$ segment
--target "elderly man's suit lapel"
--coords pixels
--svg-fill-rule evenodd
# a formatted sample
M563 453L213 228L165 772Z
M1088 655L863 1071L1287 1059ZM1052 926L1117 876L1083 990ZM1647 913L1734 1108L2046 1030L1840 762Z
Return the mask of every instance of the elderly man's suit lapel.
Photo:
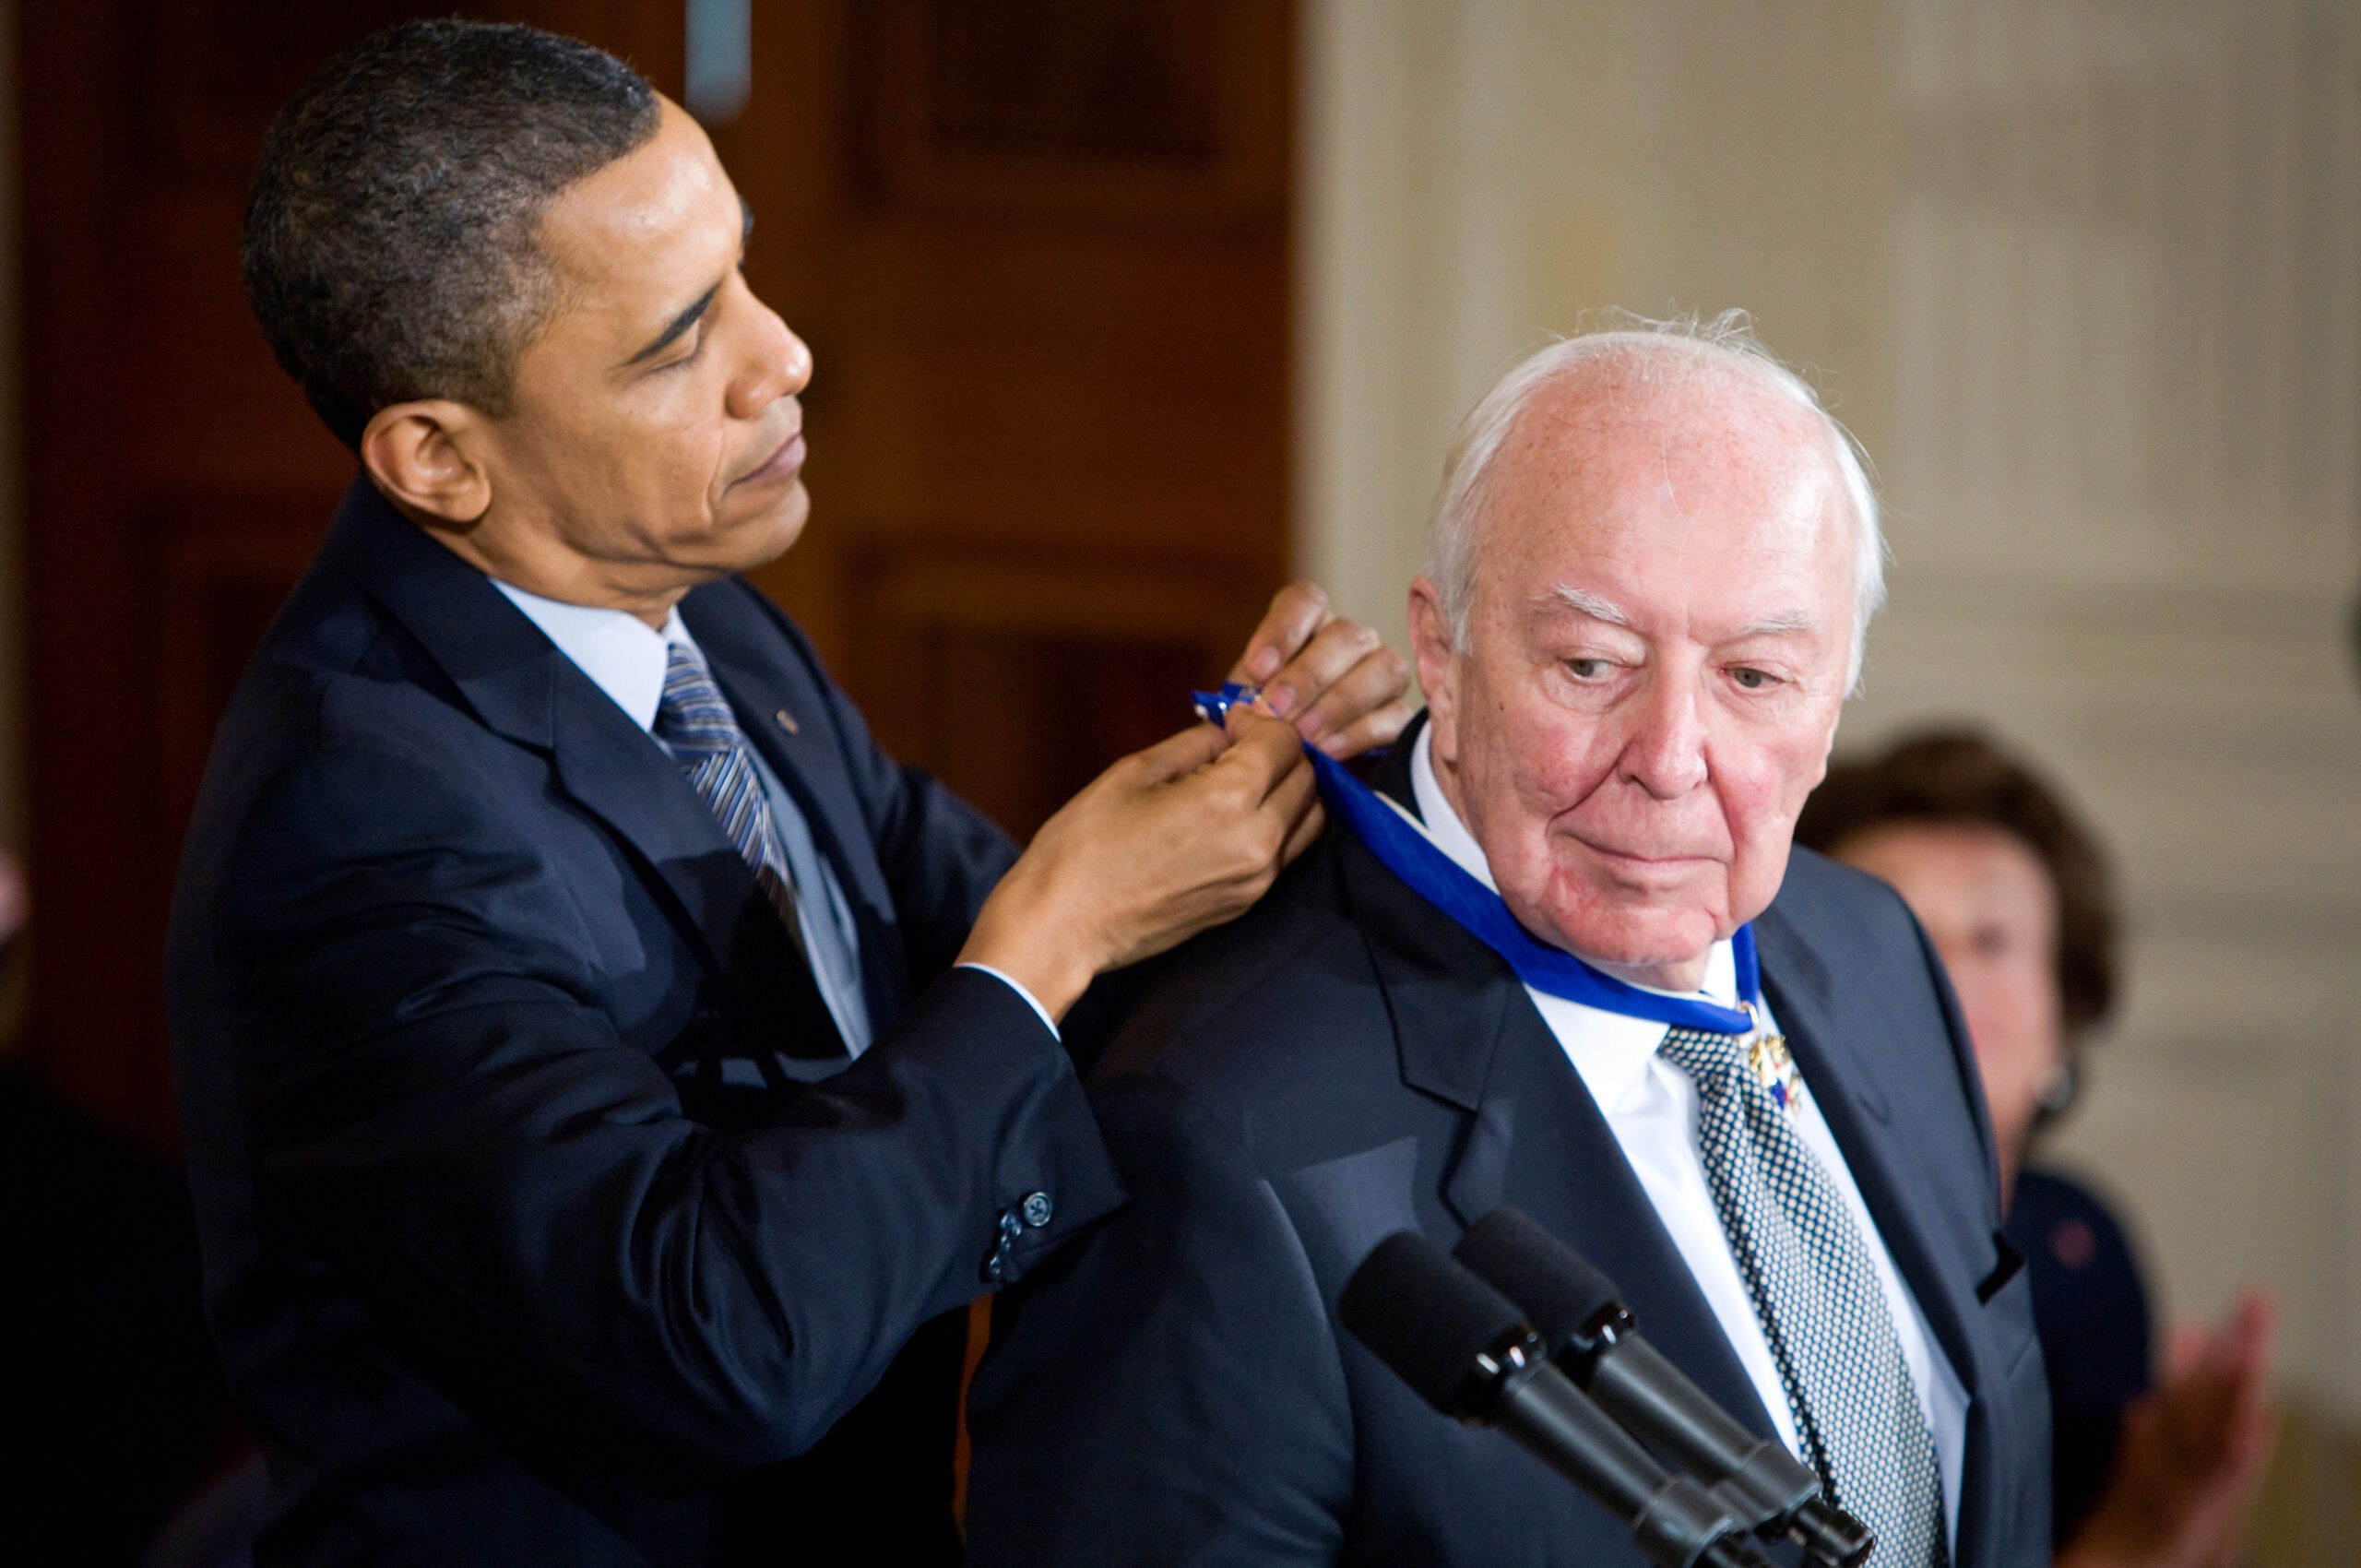
M1775 1434L1767 1411L1596 1106L1513 975L1489 948L1409 891L1356 842L1339 844L1342 878L1386 994L1406 1085L1464 1110L1470 1124L1447 1167L1442 1199L1463 1227L1503 1202L1522 1207L1619 1283L1644 1334L1718 1402L1762 1436ZM1981 1366L1964 1310L2002 1256L1957 1259L1929 1239L1975 1232L1985 1194L1963 1193L1926 1161L1909 1135L1909 1109L1890 1102L1869 1054L1895 1030L1876 994L1846 990L1774 908L1757 921L1767 999L1878 1226L1880 1235L1970 1400L1956 1561L1975 1562L1992 1528L1993 1412L1978 1390L1998 1370ZM1381 767L1373 783L1415 810L1406 766L1415 730Z
M1969 1399L1955 1561L1976 1562L1982 1534L1990 1527L1984 1493L1994 1471L1992 1409L1979 1391L1986 1376L1961 1303L1980 1299L1979 1282L2007 1269L1998 1237L1993 1257L1962 1262L1929 1245L1930 1236L1975 1233L1975 1206L1983 1195L1958 1192L1923 1160L1909 1123L1877 1087L1868 1056L1895 1031L1880 1016L1877 996L1845 991L1774 907L1756 921L1767 1000L1822 1115L1829 1124L1892 1258ZM1936 1204L1964 1211L1938 1216ZM1968 1097L1980 1104L1980 1093L1971 1083Z
M1340 844L1342 875L1387 997L1406 1085L1464 1110L1470 1124L1447 1167L1442 1200L1464 1227L1503 1202L1521 1206L1618 1282L1644 1333L1710 1395L1760 1435L1774 1435L1769 1414L1593 1099L1512 973L1491 951L1406 888L1356 842ZM1846 990L1774 908L1757 921L1767 999L1879 1228L1880 1235L1969 1398L1957 1561L1973 1561L1996 1521L1987 1518L1994 1467L1992 1410L1977 1391L1997 1370L1981 1366L1964 1310L2002 1256L1956 1259L1928 1238L1975 1232L1982 1194L1955 1192L1943 1172L1928 1169L1909 1134L1908 1109L1889 1102L1869 1056L1894 1029L1876 996ZM1373 782L1400 803L1413 804L1407 763L1413 732L1381 768Z
M1490 950L1403 885L1356 842L1338 844L1346 892L1368 944L1394 1021L1404 1083L1465 1111L1470 1123L1447 1168L1442 1198L1463 1227L1504 1203L1521 1207L1618 1282L1647 1336L1737 1419L1764 1437L1776 1434L1770 1417L1595 1102L1514 976ZM1380 769L1377 786L1409 804L1406 739Z

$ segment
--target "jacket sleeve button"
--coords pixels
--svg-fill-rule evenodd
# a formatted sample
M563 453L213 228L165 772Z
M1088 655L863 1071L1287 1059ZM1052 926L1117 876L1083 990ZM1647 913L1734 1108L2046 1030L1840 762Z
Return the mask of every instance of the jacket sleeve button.
M1047 1193L1036 1192L1024 1198L1022 1205L1022 1217L1028 1226L1038 1229L1049 1225L1054 1215L1054 1205Z

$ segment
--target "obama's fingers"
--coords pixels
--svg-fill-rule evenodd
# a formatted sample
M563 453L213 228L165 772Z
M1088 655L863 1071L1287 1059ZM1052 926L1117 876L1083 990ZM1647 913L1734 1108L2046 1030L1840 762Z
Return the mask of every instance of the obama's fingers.
M1247 790L1246 805L1257 805L1295 771L1309 775L1309 764L1302 753L1300 740L1291 725L1262 716L1240 705L1230 709L1226 720L1231 745L1218 759L1214 771L1228 775L1241 790Z
M1185 777L1222 755L1233 744L1229 733L1222 727L1202 722L1176 733L1133 754L1133 762L1149 783L1160 783Z
M1321 739L1319 748L1333 758L1347 759L1395 742L1417 713L1406 700L1396 700L1369 713L1343 731Z
M1307 762L1306 766L1289 771L1277 779L1264 797L1263 808L1291 827L1317 801L1317 778Z
M1245 652L1228 678L1233 682L1263 683L1280 671L1330 619L1325 593L1314 583L1299 581L1287 585L1274 597L1263 619L1249 638Z
M1368 726L1362 720L1394 707L1407 715L1401 700L1410 685L1408 664L1397 652L1372 641L1366 651L1307 706L1287 715L1307 743L1322 743L1339 734L1351 738L1377 733L1384 725ZM1323 746L1333 755L1351 755L1362 747L1341 750Z
M1280 852L1279 862L1282 867L1290 864L1318 839L1325 826L1324 807L1315 790L1300 815L1296 818Z
M1264 706L1275 716L1296 721L1313 712L1318 702L1359 668L1363 661L1382 651L1382 642L1372 628L1347 619L1331 619L1262 687ZM1354 687L1337 694L1335 711L1348 719ZM1364 704L1385 700L1382 695ZM1406 665L1402 683L1406 685ZM1307 731L1306 740L1317 738Z

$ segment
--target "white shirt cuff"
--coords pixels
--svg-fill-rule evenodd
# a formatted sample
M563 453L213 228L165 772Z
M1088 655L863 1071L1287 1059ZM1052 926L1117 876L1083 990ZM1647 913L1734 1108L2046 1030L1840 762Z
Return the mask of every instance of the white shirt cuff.
M1006 973L990 966L973 962L961 962L954 967L976 970L991 976L1004 983L1029 1005L1055 1039L1062 1039L1057 1024L1035 996L1026 987Z

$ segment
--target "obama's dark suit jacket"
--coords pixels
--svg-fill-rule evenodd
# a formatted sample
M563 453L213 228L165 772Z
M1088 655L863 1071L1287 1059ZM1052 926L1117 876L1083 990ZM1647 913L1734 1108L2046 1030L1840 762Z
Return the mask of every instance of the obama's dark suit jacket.
M979 905L1014 854L1005 837L930 779L884 757L792 624L735 578L693 591L680 606L749 737L801 803L855 911L876 1043L851 1067L806 1089L841 1043L793 941L675 763L480 575L398 515L362 479L241 682L220 730L185 852L172 932L169 988L179 1086L217 1340L273 1478L259 1560L267 1564L699 1564L952 1561L951 1467L964 1305L1011 1229L1001 1277L1017 1277L1062 1236L1120 1199L1085 1096L1053 1032L1001 980L950 967ZM765 1078L762 1063L781 1048L797 1061Z
M1445 1246L1498 1204L1518 1205L1618 1280L1648 1337L1758 1433L1774 1430L1740 1363L1565 1054L1505 964L1394 878L1349 834L1331 832L1252 913L1192 944L1150 992L1098 1066L1093 1094L1132 1203L1001 1301L999 1332L970 1396L969 1561L973 1565L1413 1563L1491 1568L1640 1564L1620 1525L1497 1433L1467 1430L1432 1411L1335 1324L1334 1307L1347 1276L1384 1234L1412 1226ZM1800 850L1757 928L1767 996L1892 1254L1970 1397L1957 1562L1964 1568L2020 1568L2047 1561L2049 1424L2025 1276L2002 1241L1993 1147L1967 1039L1931 948L1891 889ZM1413 732L1380 770L1378 785L1406 804Z

